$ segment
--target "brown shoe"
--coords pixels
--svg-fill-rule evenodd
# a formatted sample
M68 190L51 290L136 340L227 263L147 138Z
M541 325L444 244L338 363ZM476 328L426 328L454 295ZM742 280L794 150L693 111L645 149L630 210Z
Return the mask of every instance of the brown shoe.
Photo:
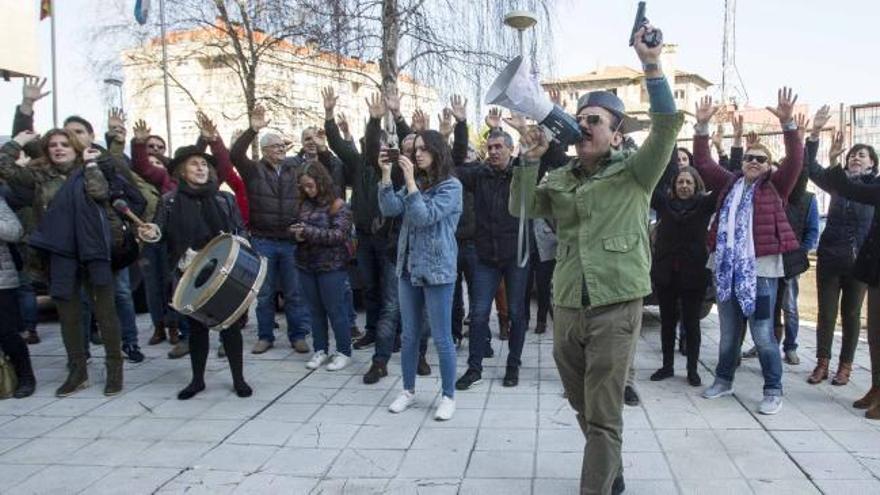
M829 358L818 358L817 364L811 374L807 379L807 382L811 384L817 384L823 381L828 378L829 362Z
M875 405L866 411L865 416L867 419L871 419L875 420L880 419L880 403L875 403Z
M155 325L154 329L154 333L148 342L148 345L156 345L166 340L167 338L165 329L164 324L159 324Z
M252 354L262 354L266 352L273 347L273 343L267 340L258 340L255 344L252 350Z
M872 386L868 392L860 399L854 402L851 406L857 409L869 409L876 405L880 404L880 387L876 386Z
M850 363L840 362L838 368L837 372L831 382L833 386L834 385L840 386L848 384L850 377L852 369L852 364Z
M180 335L178 327L168 327L168 340L171 345L177 345L180 341Z
M510 324L509 320L506 319L499 321L499 339L503 341L508 340L510 331Z
M36 329L28 329L24 338L26 344L31 345L35 345L40 343L41 339Z
M308 344L305 339L298 339L291 343L292 348L298 353L305 354L311 352L311 350Z

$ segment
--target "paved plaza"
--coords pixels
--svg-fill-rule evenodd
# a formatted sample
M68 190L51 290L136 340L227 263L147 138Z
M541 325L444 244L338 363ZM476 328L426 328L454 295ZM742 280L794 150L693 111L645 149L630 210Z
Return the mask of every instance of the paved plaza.
M390 376L369 387L360 380L369 365L372 349L355 351L353 365L339 372L305 370L306 355L295 355L279 332L278 347L261 356L245 354L245 376L256 392L251 399L235 397L225 359L216 358L217 335L213 333L206 391L191 401L178 401L175 394L190 380L189 359L167 360L168 345L143 346L148 359L140 364L125 363L125 393L109 400L103 396L103 353L95 347L90 367L91 387L65 400L52 395L64 378L66 358L56 323L40 326L44 342L31 348L38 379L38 393L30 399L0 401L0 493L125 493L430 494L575 494L577 490L584 441L563 393L552 357L552 335L527 335L520 385L512 389L501 387L506 348L487 362L482 385L456 395L457 411L451 422L435 422L431 413L439 392L437 360L432 350L428 358L435 372L417 380L418 407L395 416L386 409L401 387L398 355L389 365ZM648 309L635 363L643 406L625 409L624 458L627 494L710 493L811 494L880 494L880 422L870 422L849 405L869 387L867 344L861 340L851 384L843 387L806 385L805 379L814 365L815 331L806 323L802 328L800 366L785 366L785 403L779 415L767 417L756 414L762 383L757 359L745 360L736 378L737 396L707 402L684 379L684 358L677 354L677 377L656 384L647 378L660 364L658 319L652 308ZM705 384L710 383L717 355L717 320L714 314L705 319L701 373ZM150 335L147 315L139 315L143 343ZM253 343L255 319L244 332L246 349ZM458 356L460 375L467 356Z

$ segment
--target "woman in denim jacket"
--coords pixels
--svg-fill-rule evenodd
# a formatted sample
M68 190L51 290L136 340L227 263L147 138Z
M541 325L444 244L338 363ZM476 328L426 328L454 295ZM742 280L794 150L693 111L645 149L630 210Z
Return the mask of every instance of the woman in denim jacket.
M405 180L405 187L395 192L391 180L392 161L387 150L381 151L379 159L382 177L379 187L379 207L385 217L403 216L398 245L397 270L402 328L402 369L404 390L388 409L394 413L402 412L415 402L415 380L422 315L426 312L440 363L443 394L435 415L436 420L450 420L455 411L454 390L456 355L451 336L451 307L456 275L458 246L454 235L462 209L462 187L460 182L451 175L452 165L451 151L445 139L436 131L423 131L415 140L415 164L405 156L400 155L398 161Z

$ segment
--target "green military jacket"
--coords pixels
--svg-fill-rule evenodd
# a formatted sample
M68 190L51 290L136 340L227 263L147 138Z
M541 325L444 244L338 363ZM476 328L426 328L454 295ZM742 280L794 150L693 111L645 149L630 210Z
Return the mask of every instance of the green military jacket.
M529 218L551 218L556 220L558 241L553 281L555 305L568 308L599 307L641 298L651 293L650 271L651 255L648 231L650 196L665 170L685 115L680 112L674 114L651 114L652 130L638 151L612 151L598 170L591 176L582 170L578 159L574 158L566 165L550 172L536 185L539 161L526 161L524 166L516 167L510 189L509 208L511 215L520 216L522 194L525 198L525 211Z

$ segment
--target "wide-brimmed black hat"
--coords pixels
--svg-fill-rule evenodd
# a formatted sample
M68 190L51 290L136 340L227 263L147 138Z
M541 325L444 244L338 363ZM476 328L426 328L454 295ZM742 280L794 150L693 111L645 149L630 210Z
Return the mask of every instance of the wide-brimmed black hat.
M178 167L191 157L195 156L199 156L204 158L212 168L216 169L217 165L216 158L211 155L206 153L197 146L191 145L180 147L175 150L174 157L171 161L168 167L172 172L176 171Z
M582 96L578 99L577 112L579 113L582 108L593 106L603 108L617 117L620 121L620 132L624 134L641 130L647 127L636 119L626 114L625 107L621 99L613 93L606 91L593 91Z

